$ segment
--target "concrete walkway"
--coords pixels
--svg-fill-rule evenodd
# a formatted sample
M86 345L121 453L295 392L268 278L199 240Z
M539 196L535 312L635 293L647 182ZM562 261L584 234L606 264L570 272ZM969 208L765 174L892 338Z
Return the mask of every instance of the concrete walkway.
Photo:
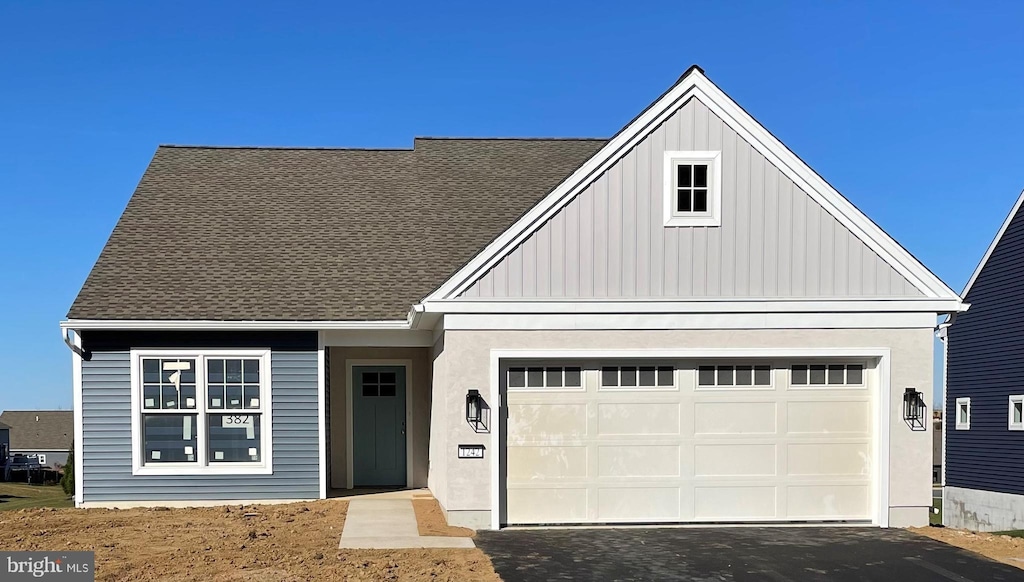
M344 527L339 545L339 549L390 549L413 548L472 548L476 546L470 537L420 536L411 499L392 499L370 498L368 499L352 499L349 504Z

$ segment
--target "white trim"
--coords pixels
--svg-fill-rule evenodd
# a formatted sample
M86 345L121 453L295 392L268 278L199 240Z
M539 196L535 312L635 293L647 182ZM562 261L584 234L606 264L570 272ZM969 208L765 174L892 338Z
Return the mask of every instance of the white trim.
M692 67L682 79L608 142L600 150L508 229L496 238L461 269L425 298L424 302L444 298L458 297L481 276L567 204L595 178L614 164L690 98L696 98L804 191L927 297L959 300L958 296L914 257L833 188L708 79L696 67Z
M644 313L820 313L843 312L873 313L914 312L930 313L953 312L958 310L960 303L958 299L940 299L882 298L841 300L802 298L786 298L738 299L722 298L710 300L670 301L642 300L633 301L603 300L581 301L559 301L520 299L514 300L442 300L432 301L422 304L429 312L446 314L469 313L598 313L621 314Z
M990 258L1005 232L1020 209L1024 200L1024 190L1019 195L1015 203L991 242L982 258L964 288L960 296L965 299L977 279Z
M955 430L970 430L971 412L971 397L961 397L956 399L954 408L955 418ZM961 422L961 416L960 414L961 406L966 406L966 422Z
M360 366L392 366L405 368L406 396L406 469L407 473L406 488L413 488L413 448L414 444L413 437L414 430L413 419L413 363L411 359L345 359L346 381L346 485L349 490L354 488L353 384L354 384L353 368Z
M679 227L696 226L717 227L721 225L722 182L721 177L721 151L665 151L664 156L663 187L663 218L665 227ZM706 164L710 166L710 172L708 188L708 210L704 212L681 213L676 211L676 198L678 188L676 184L676 167L682 164Z
M323 346L340 347L429 347L433 345L433 331L428 329L420 330L322 330Z
M691 329L854 329L858 328L879 329L931 329L935 326L936 312L924 313L866 313L752 314L638 314L631 315L609 314L466 314L446 315L443 324L445 330L608 330L615 329L638 330Z
M328 479L327 466L328 462L327 431L326 424L327 418L326 411L326 368L324 338L325 332L321 331L318 334L317 365L318 414L319 478L320 484L319 489L320 499L326 499L328 492Z
M272 413L273 403L271 373L271 349L177 349L131 349L130 354L132 450L132 475L182 476L203 475L273 475L273 417ZM197 414L197 442L196 463L169 463L158 465L147 465L143 462L144 450L142 442L142 378L139 366L141 359L146 357L175 358L194 358L196 362L196 373L197 405L195 409L179 409L178 414ZM209 409L207 405L206 376L206 358L260 358L260 373L261 411L257 412L261 417L261 461L257 463L210 463L207 458L208 438L207 423L209 414L231 413L231 410ZM245 415L246 410L238 410L239 415Z
M179 320L145 320L69 319L59 323L61 328L79 330L94 329L141 330L314 330L404 330L410 328L410 320L348 321L257 321Z
M1024 409L1024 395L1010 395L1008 398L1008 430L1015 431L1024 431L1024 410L1022 412L1022 420L1019 422L1014 422L1014 404L1021 404L1022 409Z
M73 400L75 473L74 478L75 488L74 501L75 507L82 507L84 502L84 484L85 480L84 469L85 463L83 445L84 440L83 397L83 360L78 354L71 352L72 364ZM76 346L81 347L81 337L75 332L73 339Z
M875 355L879 356L879 362L875 369L875 380L880 389L873 400L874 404L873 422L877 422L876 455L876 462L875 473L877 477L875 502L877 506L878 526L885 528L889 527L890 499L890 453L891 409L892 405L891 398L890 349L879 349L874 354L868 353L864 355Z
M495 403L497 417L501 418L505 406L500 393L500 361L507 359L652 359L771 358L775 359L832 357L841 358L878 358L879 362L875 369L878 391L873 400L875 408L874 420L875 438L874 494L875 515L872 523L881 527L889 527L889 481L891 400L890 369L891 352L889 348L758 348L712 349L561 350L495 349L490 350L490 402ZM491 432L490 446L491 450L491 529L500 529L502 484L500 478L500 449L504 440L499 422Z

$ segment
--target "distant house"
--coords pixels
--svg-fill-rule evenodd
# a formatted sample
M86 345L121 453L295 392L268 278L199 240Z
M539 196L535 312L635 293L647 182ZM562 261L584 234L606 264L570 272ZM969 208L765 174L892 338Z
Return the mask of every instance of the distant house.
M10 444L10 428L7 424L0 423L0 466L2 466L8 455Z
M51 469L60 469L67 461L68 453L73 443L74 431L73 411L5 411L0 416L0 423L9 427L9 451L11 455L19 454L29 456L37 456L40 464ZM3 443L3 432L0 428L0 443Z
M1024 387L1021 381L1024 370L1024 252L1024 212L1021 207L1024 196L1022 192L961 295L970 308L941 326L940 337L944 335L947 369L945 392L945 470L943 519L944 525L983 531L999 531L1024 528Z
M943 425L941 411L934 411L933 418L933 483L937 484L942 482L942 457Z

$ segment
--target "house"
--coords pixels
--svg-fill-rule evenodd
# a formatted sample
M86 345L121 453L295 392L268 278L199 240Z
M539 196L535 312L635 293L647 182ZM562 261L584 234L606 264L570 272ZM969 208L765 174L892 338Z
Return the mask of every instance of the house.
M942 478L943 424L941 411L933 411L933 417L932 421L933 427L933 452L932 456L933 460L932 478L933 484L942 484Z
M943 523L948 526L984 531L1024 530L1024 435L1024 388L1017 378L1024 369L1024 331L1020 325L1024 310L1021 263L1024 258L1024 214L1021 210L1023 192L1016 202L963 291L962 296L971 309L954 316L942 325L943 345L946 354L945 407L945 462Z
M931 433L923 412L931 383L935 317L963 309L959 297L718 88L695 66L610 139L418 139L406 150L160 146L62 325L73 359L77 451L81 451L77 506L170 505L326 498L333 490L366 487L429 487L452 524L482 529L512 524L696 522L847 522L893 526L926 525L930 504Z
M9 454L10 446L10 427L0 421L0 466L3 466Z
M37 458L39 465L54 470L60 470L67 462L69 451L74 443L74 416L72 411L60 411L45 410L41 411L4 411L0 416L0 421L9 427L10 441L10 455L18 454Z

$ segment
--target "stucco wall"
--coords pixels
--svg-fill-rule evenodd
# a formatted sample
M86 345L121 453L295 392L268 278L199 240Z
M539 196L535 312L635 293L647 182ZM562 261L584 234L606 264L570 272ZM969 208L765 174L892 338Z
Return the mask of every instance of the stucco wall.
M443 468L445 487L443 503L452 521L480 526L491 507L491 464L457 459L457 444L482 444L490 448L490 434L475 434L462 417L466 391L475 388L488 395L490 389L490 351L494 349L587 349L598 350L771 348L887 348L891 350L890 379L889 513L891 526L927 525L931 498L931 423L925 423L925 431L912 431L902 419L902 393L904 387L916 387L925 394L926 406L931 409L933 338L932 328L918 329L727 330L600 331L445 331L442 356L447 371L434 377L434 392L444 403L434 403L435 414L444 413L444 420L435 415L435 425L445 427L446 444L441 454L448 464ZM443 469L435 463L435 472Z
M347 487L347 393L349 382L347 369L350 362L372 360L411 360L411 368L409 372L407 389L411 390L412 402L412 446L409 452L413 459L412 483L414 487L427 487L428 454L430 435L430 414L431 370L430 349L423 348L330 347L330 421L330 488L343 488Z

